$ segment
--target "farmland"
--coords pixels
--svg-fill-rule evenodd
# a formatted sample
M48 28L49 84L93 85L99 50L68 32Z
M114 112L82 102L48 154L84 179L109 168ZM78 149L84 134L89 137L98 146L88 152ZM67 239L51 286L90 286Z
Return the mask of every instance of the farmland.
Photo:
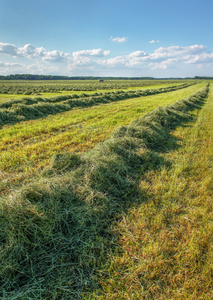
M66 82L47 82L42 85L37 82L2 82L0 89L0 150L0 191L1 199L0 224L1 258L0 281L2 288L1 295L6 299L108 299L188 299L191 294L198 298L212 297L212 266L209 262L213 254L211 245L212 221L212 207L210 201L212 194L212 115L213 87L202 81L148 81L76 82L71 84Z
M95 80L76 80L71 82L69 81L43 81L41 84L41 81L1 81L0 92L0 98L4 97L8 98L8 95L24 95L36 95L61 93L81 91L92 91L125 89L140 88L150 86L174 84L178 84L178 82L174 80L127 80L121 80L117 81L113 80L109 80L102 82Z
M179 89L175 92L170 92L168 97L164 92L166 91L161 89L160 94L155 95L159 87L150 91L151 96L145 97L147 90L143 97L138 97L138 92L126 93L111 93L107 94L107 99L103 100L103 95L98 97L106 104L102 105L96 105L89 108L78 109L78 107L72 109L68 106L71 111L47 116L41 119L42 115L36 120L30 120L26 122L19 122L17 117L24 118L22 115L18 116L17 109L21 103L13 103L14 100L4 102L0 108L0 114L7 116L5 122L11 122L13 115L15 124L13 126L5 124L2 128L0 133L1 137L1 157L0 164L1 170L5 171L1 186L4 193L9 187L11 182L19 182L19 179L23 180L28 180L30 176L35 176L36 172L40 172L44 167L50 163L53 154L64 152L81 152L93 148L96 143L101 142L108 138L110 134L119 126L128 124L135 119L158 106L162 106L188 96L203 86L203 82L196 86L192 85L185 89ZM46 103L51 105L54 109L56 104L62 106L62 101L58 102L58 97L53 97L51 103L46 101L44 102L40 101L46 110ZM84 97L81 102L77 99L79 105L89 102L90 98ZM37 107L39 106L37 105L25 105L26 109ZM27 110L27 117L33 115ZM63 102L68 102L67 96ZM110 96L114 100L110 102ZM4 106L12 106L7 109ZM121 101L122 97L127 99ZM22 102L26 102L25 97ZM137 98L128 98L137 96ZM71 99L71 105L74 100ZM57 102L53 105L55 101L56 98Z

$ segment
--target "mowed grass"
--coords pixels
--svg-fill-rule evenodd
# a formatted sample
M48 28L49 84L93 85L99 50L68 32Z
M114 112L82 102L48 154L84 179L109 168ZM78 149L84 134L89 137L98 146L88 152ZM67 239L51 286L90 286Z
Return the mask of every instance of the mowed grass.
M50 164L53 154L64 152L83 152L94 147L99 142L105 141L117 127L122 125L126 125L157 107L163 106L184 98L200 90L206 83L200 83L190 87L172 92L157 95L126 100L85 109L77 109L67 112L37 120L29 121L20 123L13 126L3 126L0 132L0 153L1 187L2 192L5 193L11 185L18 183L24 179L29 180L32 175L34 176L40 170Z
M128 87L120 89L116 88L116 84L115 83L115 88L107 89L102 89L90 91L84 91L86 90L78 91L69 91L51 92L47 92L39 93L39 97L43 97L50 98L58 96L66 95L70 95L77 94L75 95L88 94L101 93L114 92L119 90L128 91L142 90L149 89L155 89L162 88L170 86L177 86L182 84L185 83L181 81L178 83L174 83L174 82L170 84L166 83L158 84L153 84L145 86L132 87ZM24 97L30 98L34 98L38 97L38 95L34 95L16 94L1 94L0 92L0 103L2 103L11 99L20 99Z
M123 214L123 220L117 224L114 229L119 241L119 248L118 253L109 255L109 261L100 274L99 281L102 289L91 296L87 296L86 299L213 299L213 170L213 86L211 85L210 92L207 102L201 111L195 111L193 115L196 121L174 131L173 136L169 142L166 153L162 153L162 157L170 162L157 171L151 169L141 179L139 187L143 201L141 205L130 210L128 214Z
M60 151L79 151L81 152L93 148L96 143L105 139L119 126L128 124L133 120L139 117L145 113L159 106L163 106L186 97L200 89L205 84L198 85L189 87L185 89L166 94L152 96L126 100L90 108L82 109L78 109L34 121L28 121L12 126L4 126L0 132L1 144L1 154L2 158L0 164L1 168L7 170L11 168L20 170L22 161L30 159L30 165L32 166L33 161L37 164L42 159Z
M118 227L115 222L121 221L123 216L127 220L134 206L137 214L136 206L140 208L141 203L148 203L153 200L153 194L146 187L151 180L156 172L163 168L168 171L172 168L172 157L168 163L162 152L166 150L172 152L176 145L174 138L170 134L171 130L183 123L192 120L190 111L203 106L208 94L208 86L199 92L188 98L154 110L133 122L129 125L120 127L104 142L87 151L80 154L72 154L68 153L55 155L51 166L43 172L43 176L32 179L29 185L25 185L20 189L14 189L11 194L1 199L0 206L0 281L1 285L0 294L3 299L82 299L107 298L123 299L131 289L128 298L133 299L137 297L137 287L130 280L139 264L146 263L150 257L148 251L147 257L133 256L131 245L127 243L123 244L129 246L127 257L134 262L133 268L129 265L123 279L121 271L126 269L121 260L117 267L114 261L123 254L122 244L119 240ZM145 282L146 275L142 271L139 278L141 285L146 289L149 283L153 285L159 282L161 278L151 277ZM152 224L154 215L150 212L150 216L148 229ZM163 218L157 224L161 226L166 225ZM128 282L122 285L129 273L131 273ZM142 183L146 178L151 178L146 185ZM101 283L103 288L102 292L97 290ZM129 227L127 235L131 234L132 227ZM141 240L141 244L145 246L146 241ZM159 204L156 210L160 211L161 207ZM143 297L140 290L139 300ZM153 179L153 187L157 183ZM153 268L150 262L149 269ZM165 288L165 282L161 285ZM91 295L91 291L97 291Z

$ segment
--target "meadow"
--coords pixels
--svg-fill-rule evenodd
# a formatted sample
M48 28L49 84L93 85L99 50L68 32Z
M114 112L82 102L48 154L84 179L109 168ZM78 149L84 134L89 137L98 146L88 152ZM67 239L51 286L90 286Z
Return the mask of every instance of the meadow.
M72 81L68 80L59 80L61 81L47 80L42 81L40 80L36 81L24 80L10 81L2 80L0 83L0 98L7 97L8 95L25 95L51 94L76 91L85 91L108 90L127 89L138 88L155 85L160 85L164 84L166 85L179 83L175 80L104 80L102 83L98 80L76 80ZM192 80L186 80L183 82L192 82Z
M183 126L179 126L173 131L167 144L161 153L161 158L167 162L155 171L152 167L138 181L140 197L143 199L142 203L130 209L127 213L122 215L121 219L114 228L115 233L118 238L118 247L115 253L111 253L109 260L99 274L99 278L102 288L86 299L213 299L213 246L213 208L212 204L213 194L213 121L212 117L213 109L213 88L211 85L209 96L202 110L196 106L191 115L192 119Z
M111 82L95 83L97 87L75 83L73 90L62 91L62 83L55 84L54 97L47 91L46 97L35 95L25 98L24 89L20 90L23 97L11 94L11 100L3 99L0 104L1 126L0 133L1 147L0 162L1 175L0 192L0 266L0 294L3 299L192 299L212 299L212 266L210 262L212 255L211 239L212 229L212 140L212 103L213 95L212 84L208 87L206 82L153 82L151 86L147 82L115 81L117 88L110 86ZM36 87L38 93L45 91L45 87ZM8 87L7 94L15 86L15 82ZM82 88L77 94L77 84Z
M54 116L50 115L42 118L43 114L34 117L38 120L33 120L18 122L18 113L13 101L17 105L17 100L6 101L2 105L11 107L6 109L0 106L0 114L4 114L9 112L10 117L6 114L6 121L10 124L12 117L15 116L14 125L4 125L0 132L1 143L0 148L1 152L0 157L0 167L2 171L1 192L5 193L13 182L19 184L23 180L27 180L43 169L46 165L50 164L53 154L64 152L82 152L91 149L99 142L101 142L108 138L113 131L119 126L126 125L143 114L159 106L174 102L178 98L183 98L191 94L203 86L203 82L197 85L192 85L184 89L177 85L178 90L165 95L165 88L147 89L141 92L136 91L123 93L121 92L105 94L98 96L104 105L96 105L92 100L91 107L87 107L90 97L86 97L77 99L79 105L86 103L86 108L80 109L68 106L70 111L58 114L54 110ZM55 109L55 99L57 105L59 97L64 103L68 101L66 95L65 99L59 96L49 99L49 104L51 100ZM34 118L28 109L26 116L30 118ZM49 108L46 110L46 100L44 113L51 112ZM31 105L31 102L27 107L35 107L38 103ZM173 85L166 88L170 89L177 89ZM70 100L72 104L76 96ZM62 101L58 102L61 107ZM146 94L150 94L147 99ZM21 102L26 102L25 98ZM79 99L83 101L79 103Z

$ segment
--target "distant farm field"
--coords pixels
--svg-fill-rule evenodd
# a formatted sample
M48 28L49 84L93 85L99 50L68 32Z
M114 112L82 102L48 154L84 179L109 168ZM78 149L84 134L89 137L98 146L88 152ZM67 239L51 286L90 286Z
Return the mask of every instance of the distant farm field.
M3 299L183 299L188 297L199 280L203 281L206 273L208 285L203 284L200 292L196 289L195 296L204 298L211 295L212 278L207 264L212 254L206 237L196 248L195 234L202 235L201 230L192 224L200 224L200 216L212 208L208 204L212 190L211 186L210 159L212 124L211 114L207 112L212 110L212 86L203 81L122 81L86 82L0 82L0 253L0 284L3 288L0 292ZM192 213L188 210L190 205L194 207L202 206L202 200L206 203L205 208ZM180 251L181 246L174 238L175 233L180 239L186 250ZM190 256L194 264L190 272L183 264L190 264ZM197 199L198 193L192 191L197 183L201 197ZM190 238L191 245L187 251L187 233ZM202 263L205 268L200 278L199 274ZM207 226L211 232L212 227L203 221L202 226ZM181 234L180 226L186 230L186 235ZM168 274L164 276L163 271L173 274L170 279ZM193 257L193 249L197 249L197 256ZM210 150L205 152L202 143ZM188 283L181 288L185 278ZM199 165L199 153L203 155ZM162 244L160 239L165 239L166 245ZM194 155L193 165L189 160ZM174 258L179 267L173 265ZM186 200L188 204L184 203L179 196ZM176 225L170 226L175 219ZM211 218L209 213L206 220ZM153 216L156 223L152 223ZM162 272L158 271L162 265Z

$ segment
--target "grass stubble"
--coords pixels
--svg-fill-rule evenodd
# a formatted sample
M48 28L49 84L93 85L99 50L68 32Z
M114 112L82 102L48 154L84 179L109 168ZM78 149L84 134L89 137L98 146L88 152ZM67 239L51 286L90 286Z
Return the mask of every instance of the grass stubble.
M53 157L52 166L43 171L43 177L2 199L0 214L0 292L3 299L112 299L171 299L182 299L193 296L211 297L212 273L211 249L212 227L210 194L212 190L208 155L203 158L197 144L203 149L203 139L208 143L210 130L205 130L207 139L198 125L197 132L201 133L191 140L197 145L187 155L190 168L186 165L187 160L185 152L180 157L171 151L167 153L168 148L173 149L175 143L169 132L184 122L192 120L191 110L198 109L203 105L207 93L207 89L175 104L157 109L126 126L119 127L108 140L91 150L81 154L73 153L57 154ZM195 177L191 160L192 153L198 157L195 161L203 171L204 162L206 175L204 182L202 172L198 172L197 165ZM207 120L204 108L198 118L204 119L201 124ZM175 164L184 157L184 168ZM193 127L185 128L193 132Z

